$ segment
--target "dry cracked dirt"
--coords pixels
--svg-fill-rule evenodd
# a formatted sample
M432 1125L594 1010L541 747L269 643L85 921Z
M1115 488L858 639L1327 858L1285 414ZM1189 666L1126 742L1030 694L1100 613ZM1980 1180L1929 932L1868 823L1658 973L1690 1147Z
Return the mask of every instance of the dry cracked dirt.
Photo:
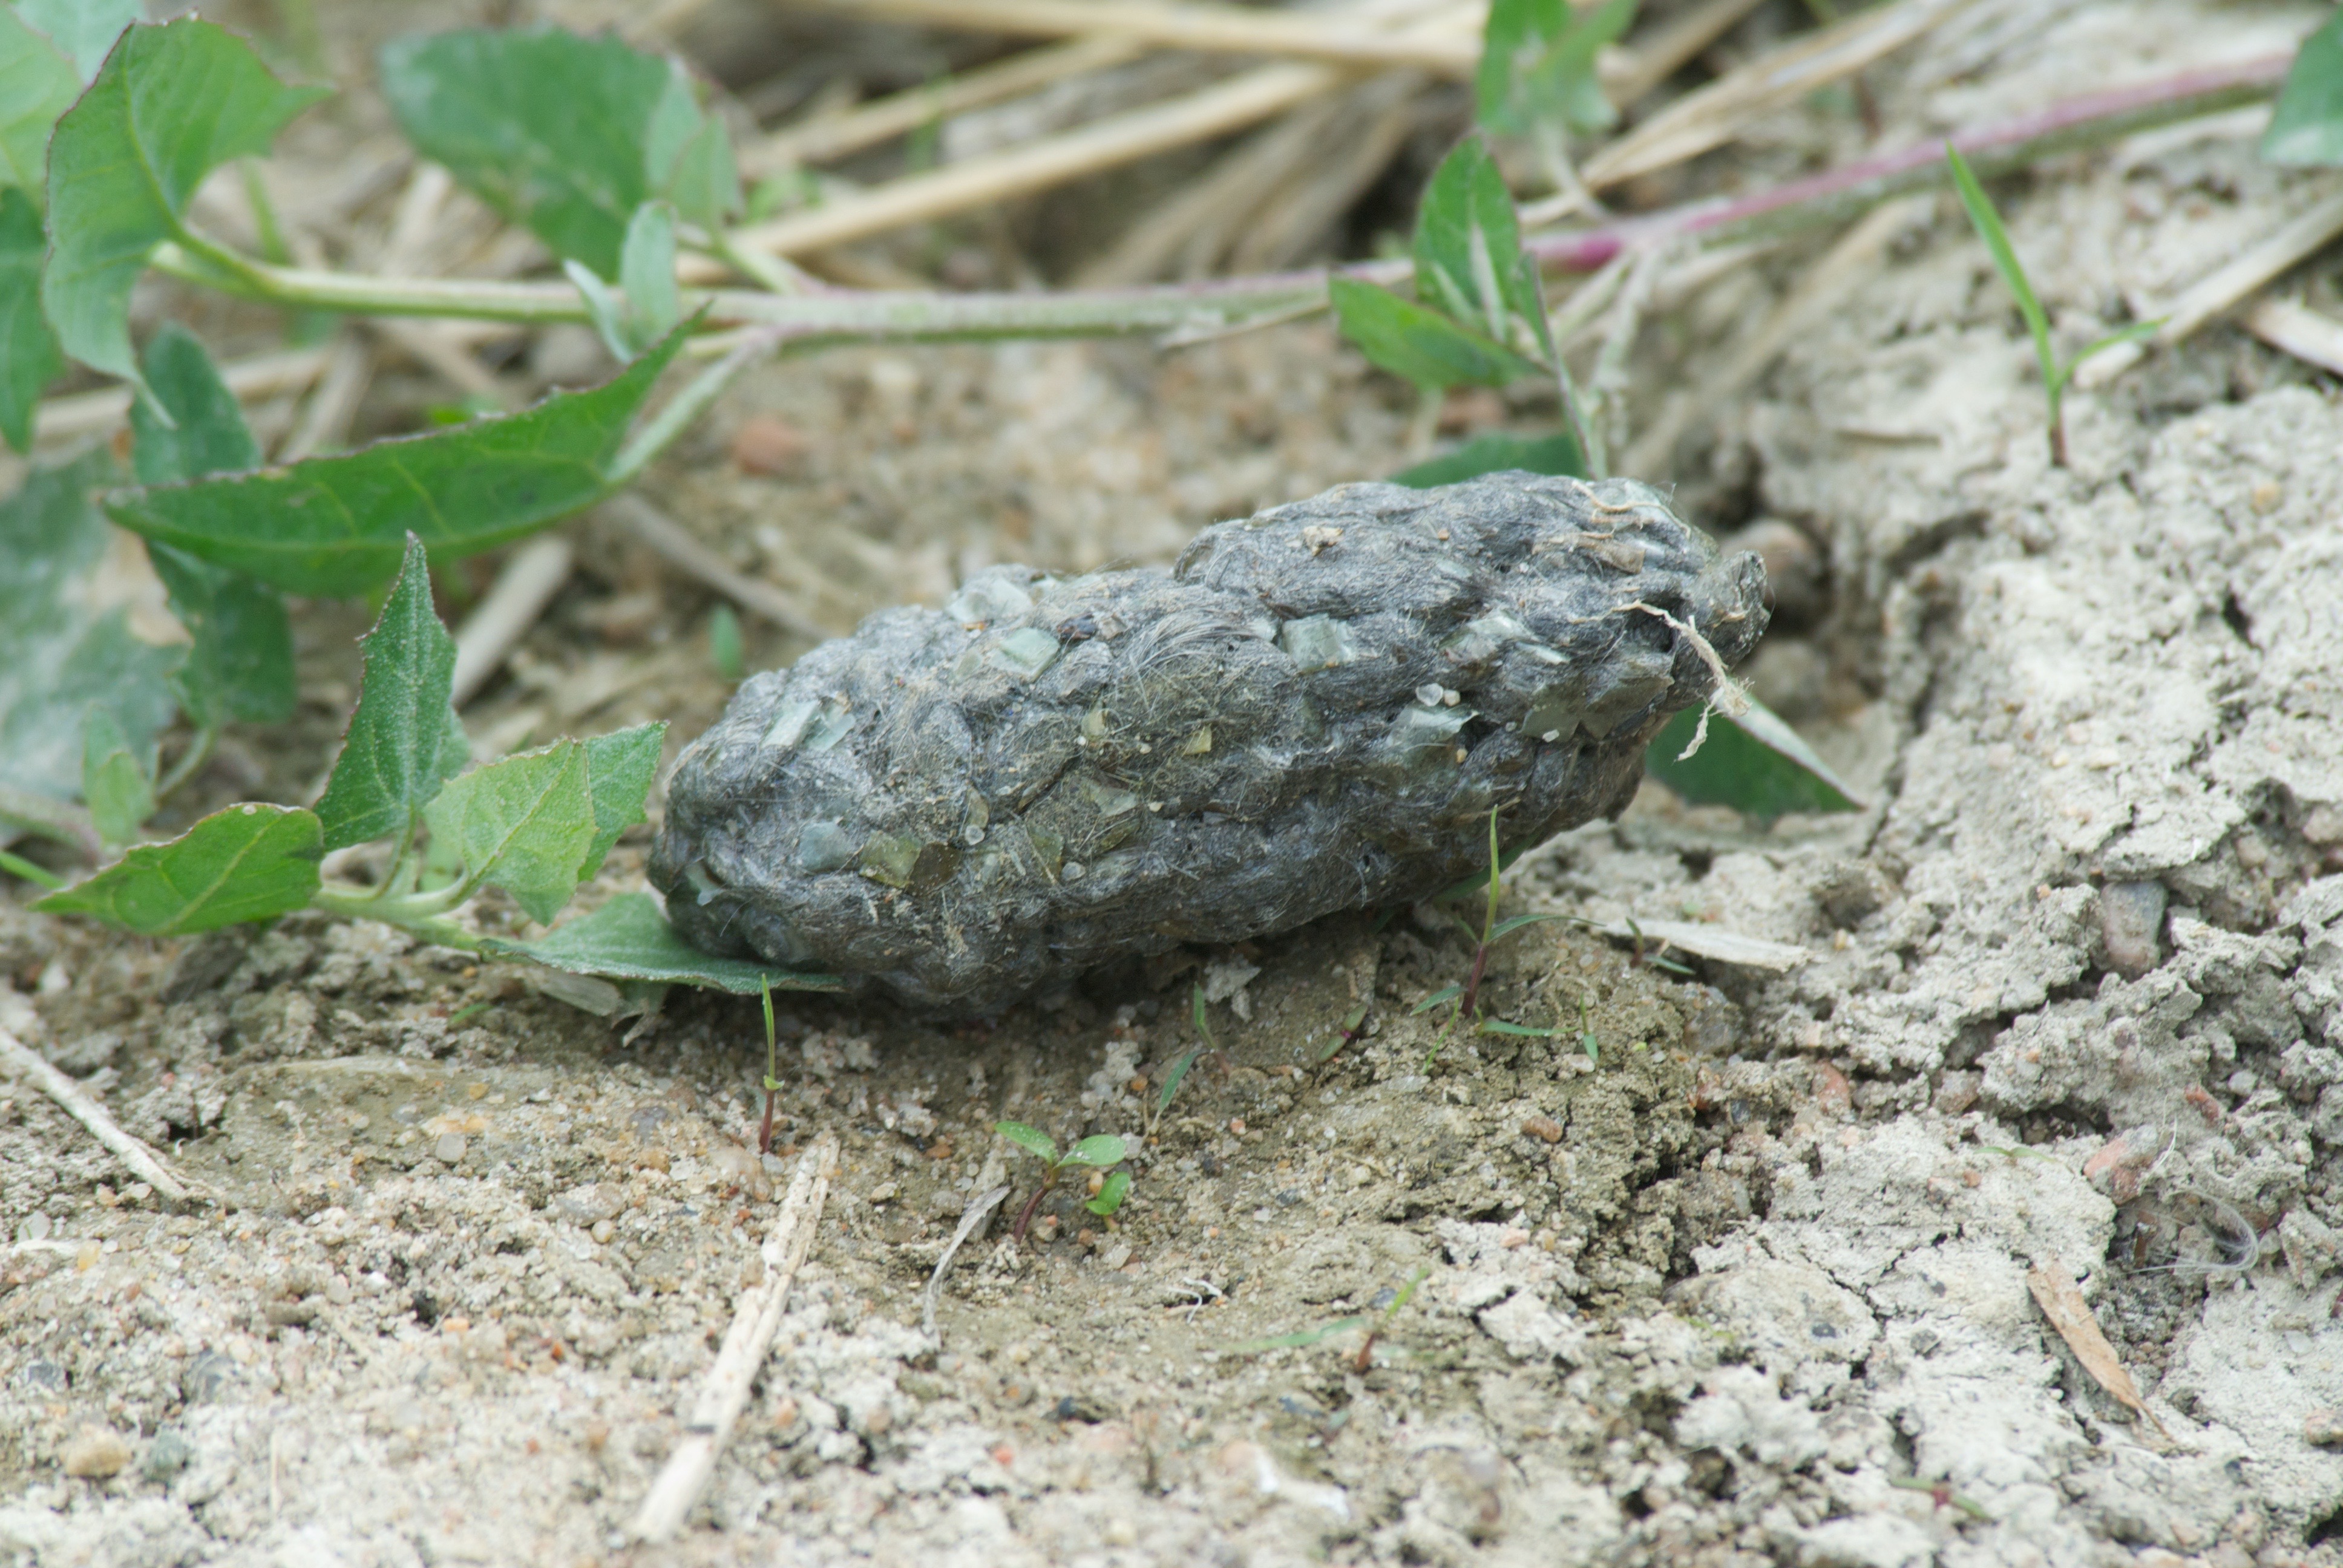
M1505 907L1704 924L1801 950L1786 970L1655 956L1564 922L1509 938L1492 969L1496 1014L1557 1035L1443 1040L1415 1004L1469 967L1471 945L1436 909L1342 919L1239 950L1194 951L953 1028L833 998L784 1001L777 1156L755 1155L765 1051L754 1003L678 994L650 1020L598 1015L610 999L341 922L149 945L0 906L0 1017L218 1195L169 1212L34 1090L0 1088L0 1555L23 1563L876 1563L2008 1565L2331 1563L2343 1513L2343 402L2333 381L2218 325L2069 402L2074 466L2049 467L2029 345L1966 220L1947 197L1896 208L1760 378L1704 410L1658 467L1692 521L1774 544L1785 613L1745 674L1866 793L1864 812L1757 823L1660 791L1526 858ZM937 596L990 559L1163 559L1202 522L1387 468L1410 419L1404 394L1307 325L1180 352L1061 346L831 355L755 377L649 488L739 562L786 579L809 552L870 596ZM2332 189L2255 161L2250 120L2227 117L2046 167L2001 194L2063 339L2084 342ZM2114 82L2289 45L2317 7L2131 1L1990 8L1877 69L1891 141L2037 104L2082 75ZM709 603L617 549L601 553L471 719L485 746L666 716L687 741L726 695L689 641L609 652L626 615L694 627ZM828 1210L741 1427L682 1539L654 1550L623 1537L758 1261L793 1153L827 1131L845 1151ZM1629 407L1674 418L1825 263L1829 239L1781 246L1655 311L1634 357ZM1132 1195L1111 1228L1063 1181L1019 1242L1001 1218L960 1252L927 1333L919 1298L969 1198L1006 1181L1021 1206L1039 1168L990 1131L998 1119L1131 1140ZM246 737L250 791L289 799L311 780L348 700L350 616L320 606L302 622L317 668L295 739ZM2070 1274L2142 1399L2120 1403L2045 1320L2028 1274ZM1784 166L1854 146L1861 127L1821 102L1767 123ZM778 478L728 469L725 442L758 415L814 434ZM1193 1046L1196 985L1214 1039L1159 1118L1161 1086ZM603 874L604 891L639 883L640 837Z

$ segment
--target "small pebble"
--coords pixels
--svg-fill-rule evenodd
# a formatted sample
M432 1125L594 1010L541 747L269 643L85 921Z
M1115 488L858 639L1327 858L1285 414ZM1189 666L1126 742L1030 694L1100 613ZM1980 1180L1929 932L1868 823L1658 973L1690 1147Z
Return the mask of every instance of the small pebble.
M460 1134L449 1132L441 1135L435 1143L433 1152L437 1161L451 1166L460 1162L468 1151L467 1140Z
M2303 1434L2306 1442L2315 1446L2328 1448L2343 1447L2343 1412L2332 1407L2320 1407L2312 1410L2304 1417Z
M65 1448L63 1458L63 1470L69 1476L89 1479L106 1479L120 1473L131 1462L133 1452L126 1439L110 1430L94 1429L85 1431Z

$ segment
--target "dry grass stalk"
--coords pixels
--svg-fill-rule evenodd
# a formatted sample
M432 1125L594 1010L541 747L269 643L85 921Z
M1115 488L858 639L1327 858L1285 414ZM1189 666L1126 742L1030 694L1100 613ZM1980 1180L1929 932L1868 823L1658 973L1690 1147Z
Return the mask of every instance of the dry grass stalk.
M506 558L493 585L458 629L450 701L461 708L501 665L511 649L536 622L569 577L575 561L574 548L565 537L550 533L525 542Z
M183 1202L198 1191L169 1168L158 1152L126 1131L80 1084L25 1045L5 1029L0 1027L0 1069L28 1081L77 1121L139 1179L172 1202Z
M776 1334L790 1285L811 1248L840 1158L836 1134L825 1133L800 1156L791 1184L762 1251L766 1275L761 1283L743 1296L708 1377L686 1418L683 1438L645 1498L632 1528L636 1538L648 1543L664 1542L678 1531L711 1477L715 1462L739 1416Z
M2141 318L2165 318L2151 342L2166 347L2178 343L2343 235L2343 194L2329 196L2187 288L2164 307L2136 309ZM2074 379L2087 388L2106 385L2143 357L2145 346L2127 343L2087 360Z
M1031 51L952 76L948 80L892 94L837 114L817 116L785 127L739 150L739 162L743 176L759 179L799 166L834 160L911 132L932 122L1052 85L1065 78L1123 65L1145 53L1147 45L1123 35L1100 35Z
M632 492L623 492L603 503L601 511L669 566L713 589L735 604L796 635L820 643L833 633L778 588L736 570L682 526Z
M327 351L325 365L295 427L275 457L277 463L291 464L317 452L339 447L346 440L373 375L374 354L365 338L356 330L346 329L337 335Z
M786 256L836 246L915 224L932 221L1041 190L1254 124L1329 90L1344 79L1342 71L1321 65L1282 65L1256 68L1189 95L1099 120L1036 143L905 177L739 232L736 244ZM706 282L720 271L713 263L697 263L679 268L688 282Z
M1601 73L1602 85L1614 103L1624 107L1637 101L1689 63L1758 6L1762 0L1706 0L1636 45L1632 52L1622 55L1618 65Z
M2336 375L2343 375L2343 322L2292 301L2270 299L2257 303L2241 318L2242 327L2274 347Z
M1601 189L1682 163L1733 139L1751 119L1792 103L1821 86L1844 79L1937 26L1976 0L1897 0L1893 4L1861 13L1755 59L1674 103L1624 136L1589 156L1580 172L1588 187Z
M2106 1337L2071 1274L2058 1258L2047 1257L2026 1275L2027 1286L2046 1317L2089 1375L2120 1404L2150 1424L2169 1442L2172 1435L2146 1402L2115 1350Z
M1856 223L1812 266L1719 373L1684 393L1626 452L1622 472L1655 473L1662 470L1679 439L1754 384L1784 349L1825 314L1842 306L1863 276L1875 267L1896 235L1933 205L1934 196L1916 195L1882 205Z
M1164 5L1147 0L820 0L863 17L914 22L974 30L1045 36L1113 35L1159 47L1224 54L1273 55L1354 67L1408 66L1469 81L1480 62L1483 6L1458 12L1455 24L1431 36L1404 39L1334 14L1252 9L1206 4Z
M321 375L329 356L325 347L275 352L226 364L219 368L222 379L230 392L243 400L306 390ZM126 421L132 396L127 387L116 387L45 400L36 407L35 434L36 442L56 441L111 430Z

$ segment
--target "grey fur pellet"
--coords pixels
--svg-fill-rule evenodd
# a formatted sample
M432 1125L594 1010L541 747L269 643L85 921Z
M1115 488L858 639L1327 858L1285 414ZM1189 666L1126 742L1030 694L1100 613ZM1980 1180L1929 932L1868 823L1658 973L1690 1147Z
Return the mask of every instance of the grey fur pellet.
M1205 529L1171 568L1110 571L1062 579L1011 566L976 574L944 608L889 609L783 670L754 676L675 766L651 871L682 934L706 950L870 980L918 1007L983 1013L1115 957L1276 934L1332 912L1413 900L1485 868L1491 808L1508 846L1524 845L1625 806L1655 729L1715 688L1701 640L1729 667L1753 648L1767 620L1763 568L1754 553L1724 559L1649 487L1512 473L1433 490L1361 483Z

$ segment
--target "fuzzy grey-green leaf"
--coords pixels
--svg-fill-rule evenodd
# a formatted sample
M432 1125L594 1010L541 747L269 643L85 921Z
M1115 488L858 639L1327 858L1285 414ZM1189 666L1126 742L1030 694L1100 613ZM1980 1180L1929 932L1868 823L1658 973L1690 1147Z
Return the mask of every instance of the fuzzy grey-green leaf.
M243 40L214 24L188 17L157 26L135 26L116 45L86 91L58 121L49 145L48 184L52 246L43 281L42 302L66 355L144 387L126 329L130 289L157 244L184 234L180 216L205 176L225 161L265 152L280 128L328 89L289 86L272 75Z
M375 627L362 640L365 656L359 699L318 809L327 849L411 833L425 809L468 759L470 747L450 702L456 645L433 610L426 553L419 540L409 535L404 567Z
M0 437L19 452L30 450L36 404L42 390L64 369L64 360L55 335L41 310L39 281L47 240L41 216L30 194L21 188L0 189Z
M424 809L437 859L456 858L466 869L469 881L503 887L532 919L548 924L568 900L596 830L584 746L567 738L539 750L512 756L452 779Z
M145 937L186 936L239 922L269 919L306 905L319 887L318 863L323 852L317 819L308 810L271 805L245 804L216 811L169 843L135 847L119 861L70 889L47 896L33 907L45 913L85 915Z
M739 205L739 183L721 124L701 107L689 76L676 62L637 52L613 35L588 39L557 27L462 31L397 39L382 50L380 80L408 138L500 213L533 229L559 256L580 262L605 279L618 278L628 221L647 201L668 197L696 223L711 224Z
M0 5L0 187L16 187L38 194L45 190L45 150L55 121L79 95L83 82L64 53L8 5Z
M397 570L410 532L443 561L479 551L528 534L598 500L614 487L609 468L651 387L681 344L682 327L601 387L585 392L555 394L528 411L499 418L484 417L431 434L378 442L347 455L307 459L288 467L122 492L106 498L108 515L131 530L239 570L289 593L341 597L373 590Z
M840 982L831 976L787 972L765 964L709 955L689 945L666 920L650 895L636 892L617 896L592 912L568 920L542 939L528 942L492 937L484 941L485 950L529 960L569 972L660 983L683 983L754 997L762 990L826 990L838 989Z

